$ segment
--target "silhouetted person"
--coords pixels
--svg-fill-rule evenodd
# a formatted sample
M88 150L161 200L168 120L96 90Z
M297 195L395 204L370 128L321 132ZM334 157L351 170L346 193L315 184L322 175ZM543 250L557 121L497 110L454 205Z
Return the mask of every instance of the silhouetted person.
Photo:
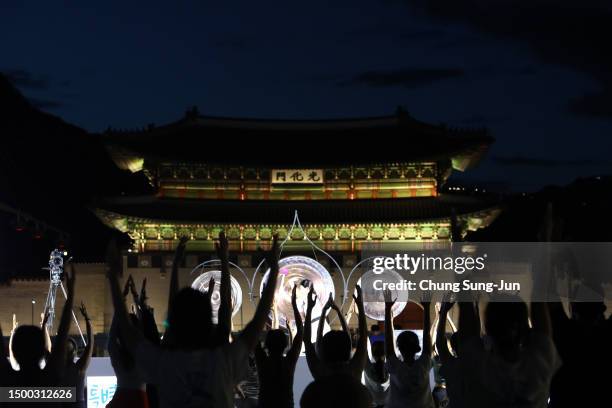
M325 321L330 322L328 312L332 310L336 312L338 318L341 325L342 331L349 334L349 338L351 341L351 351L354 344L352 334L349 329L347 322L342 312L334 301L331 292L328 298L328 300L321 311L321 315L317 329L317 335L315 344L317 355L322 355L323 332L325 327Z
M208 296L197 291L184 289L178 293L172 301L169 313L169 324L173 334L173 350L164 349L148 341L142 334L129 320L126 307L119 286L118 278L123 264L116 248L111 245L109 253L109 271L108 276L117 320L121 337L129 353L133 355L135 362L145 381L157 385L161 407L203 406L210 407L233 407L233 392L237 383L246 372L248 355L254 348L268 316L274 295L278 273L279 246L275 235L271 251L267 255L267 261L270 267L269 277L252 320L233 342L217 346L211 341L213 337L210 301Z
M288 343L287 336L283 330L278 329L268 331L265 342L265 351L259 344L255 350L255 354L259 384L259 407L293 407L293 382L295 369L301 349L303 336L303 325L296 301L296 285L292 292L292 302L294 317L296 325L296 335L291 346L286 355L283 355Z
M112 366L114 370L117 380L117 388L112 399L107 406L109 408L149 408L148 396L146 390L146 386L142 377L136 368L133 356L129 352L121 340L118 330L117 318L114 316L109 333L108 346L107 346Z
M385 348L384 341L375 341L371 346L371 355L366 364L366 367L364 371L364 379L366 388L368 389L372 397L373 403L375 407L380 407L384 406L387 396L388 390L390 383L390 376L386 367Z
M550 406L554 408L585 406L598 406L604 401L609 399L604 395L609 383L609 375L603 375L601 369L605 370L612 366L612 352L609 347L612 342L612 320L604 318L606 308L603 303L592 302L572 303L571 308L571 319L567 317L561 303L549 303L553 325L554 340L563 364L553 379L551 387ZM585 353L585 348L592 350L593 354Z
M423 336L423 347L421 356L416 360L415 356L421 349L417 334L411 331L404 331L397 337L397 344L402 360L397 357L395 349L393 330L392 306L396 301L391 299L391 292L385 291L385 339L387 367L391 378L391 382L386 407L392 408L403 407L434 408L430 386L429 375L432 366L431 359L432 348L430 332L430 302L422 302L424 319Z
M489 347L484 347L479 335L478 322L475 309L471 303L460 303L460 329L462 336L459 345L459 352L466 384L465 405L469 407L546 407L552 376L561 364L551 337L551 325L547 306L543 303L533 302L531 306L531 318L532 328L529 327L527 306L519 297L500 294L491 299L485 310L485 327Z
M446 336L446 329L447 315L453 305L453 302L447 301L443 301L440 308L436 339L436 347L441 365L439 373L444 378L446 386L445 392L447 396L450 408L461 408L465 407L464 400L464 395L467 391L464 381L463 368L460 363L460 357L458 354L460 337L460 333L456 332L451 335L450 341L452 349L455 354L453 355L448 347L448 342Z
M75 406L85 406L86 399L85 392L85 380L87 369L91 361L93 350L93 335L91 321L88 315L84 304L81 302L80 311L86 322L87 343L80 358L76 362L78 348L77 343L72 338L68 338L65 373L62 382L65 386L75 387L76 402Z
M371 408L372 404L371 397L365 386L351 375L343 374L336 374L317 379L309 384L303 392L300 402L301 408Z
M45 335L41 327L25 325L17 327L12 337L11 346L11 352L19 366L19 371L8 370L8 374L3 380L2 386L59 386L65 372L65 367L68 333L70 328L72 308L74 296L75 277L74 266L65 269L67 297L61 315L57 334L50 355L47 349ZM47 356L44 369L40 368L41 361Z
M307 310L304 331L304 340L307 362L313 378L317 379L334 374L348 374L360 382L367 358L367 328L361 288L357 284L356 289L357 295L353 295L359 312L359 337L355 352L351 358L352 344L348 329L342 330L331 330L321 338L320 355L311 341L311 323L312 313L316 300L316 295L312 286L308 295ZM324 324L325 315L321 315L320 324ZM338 306L333 308L340 314Z

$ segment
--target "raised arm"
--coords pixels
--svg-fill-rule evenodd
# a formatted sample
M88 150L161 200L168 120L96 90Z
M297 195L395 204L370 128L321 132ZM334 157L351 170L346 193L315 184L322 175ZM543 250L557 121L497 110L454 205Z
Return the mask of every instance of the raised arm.
M334 311L336 311L338 317L343 331L350 335L350 333L347 322L344 316L344 315L338 305L334 302L333 301L331 306Z
M431 328L431 318L430 313L431 303L428 301L422 301L421 304L423 308L424 325L423 330L423 337L422 358L431 358L432 351Z
M395 302L392 298L392 294L390 290L385 290L384 294L385 304L385 353L387 361L392 364L399 361L395 352L394 335L392 308Z
M320 360L314 345L312 342L312 311L316 303L317 297L316 293L314 291L314 286L311 284L307 299L307 309L305 319L303 338L303 341L305 349L307 364L312 375L315 379L320 377Z
M293 339L291 347L287 354L288 361L294 366L297 362L302 347L303 335L303 325L300 313L298 309L297 304L296 293L297 287L295 284L292 290L292 305L295 323L296 325L296 333Z
M140 293L138 306L143 336L156 345L160 345L160 334L158 330L154 315L154 311L147 303L148 298L146 292L146 287L147 279L144 277L142 284Z
M476 337L480 337L480 323L477 309L473 301L469 301L467 302L463 301L458 303L459 307L459 325L458 329L462 340L460 344L463 343L463 339L466 339Z
M447 315L453 305L453 303L449 301L444 301L441 305L439 313L439 317L437 329L436 340L436 347L438 355L440 359L443 364L450 360L453 357L448 348L448 342L446 336L446 331Z
M6 347L2 330L1 325L0 326L0 380L4 381L3 375L9 373L9 369L11 368L8 358L8 353Z
M333 298L331 292L328 299L322 310L321 315L319 319L319 323L317 327L317 334L315 346L316 351L319 356L321 352L321 345L326 318L329 310L332 306L333 302Z
M225 234L222 230L219 235L219 241L216 245L217 256L219 257L221 264L220 300L220 303L218 313L218 324L216 332L219 340L221 344L229 342L229 337L231 330L232 309L231 298L231 280L229 268L229 245Z
M120 287L118 277L121 273L122 267L122 261L117 247L115 242L111 242L108 247L107 252L107 274L115 313L114 317L120 332L121 339L124 343L125 348L132 354L139 341L143 341L143 335L138 329L134 327L130 321L126 305Z
M41 319L41 328L45 337L45 348L47 352L47 354L51 352L52 344L47 325L50 315L48 310L47 310L42 314Z
M86 323L87 343L83 352L83 353L76 363L77 368L80 372L84 372L88 367L92 358L94 341L92 327L90 318L85 307L85 305L82 301L79 309Z
M531 318L532 326L535 331L540 333L551 338L552 334L552 326L549 312L547 304L542 302L531 302Z
M189 238L185 236L180 238L179 242L175 251L175 255L173 261L171 274L170 281L167 312L170 310L172 301L179 290L178 271L181 263L184 256L186 245Z
M75 274L74 266L72 263L63 271L66 278L66 283L67 297L61 315L57 334L49 357L48 364L49 369L54 373L53 375L61 375L64 367L64 363L66 359L67 343L68 335L70 328L72 316L73 300L74 302Z
M115 313L110 327L107 347L111 363L117 379L117 387L120 389L132 389L145 390L145 384L137 370L134 363L133 357L126 349L119 335L118 321Z
M357 343L355 352L351 360L351 364L354 370L360 373L365 367L367 360L367 344L368 340L367 333L367 323L363 301L363 294L360 285L356 285L357 296L353 295L358 311L358 328L359 338ZM347 335L351 335L347 330Z
M253 350L257 343L259 336L265 325L275 294L279 269L278 262L280 254L280 250L277 235L275 235L273 241L272 248L266 255L267 262L270 267L270 271L266 285L263 291L258 305L253 318L243 331L238 340L244 342L249 350Z

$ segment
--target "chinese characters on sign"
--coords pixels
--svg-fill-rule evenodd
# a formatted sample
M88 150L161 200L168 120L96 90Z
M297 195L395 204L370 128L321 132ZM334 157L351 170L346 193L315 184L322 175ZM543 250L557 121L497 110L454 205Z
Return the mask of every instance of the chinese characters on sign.
M272 169L271 174L271 184L323 184L323 169Z

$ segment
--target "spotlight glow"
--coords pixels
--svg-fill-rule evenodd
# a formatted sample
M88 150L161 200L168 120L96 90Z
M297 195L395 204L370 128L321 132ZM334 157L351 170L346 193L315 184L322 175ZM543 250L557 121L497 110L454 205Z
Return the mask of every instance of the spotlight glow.
M313 310L313 317L320 316L323 305L326 303L330 293L335 297L335 290L333 281L331 276L325 267L315 260L311 258L303 256L290 256L279 260L279 275L275 295L275 304L279 313L287 321L293 321L293 312L291 302L291 297L293 286L298 284L297 297L298 310L304 311L310 283L314 284L314 289L317 295L317 303ZM263 289L268 279L269 273L269 268L263 278L260 287L260 294Z
M209 286L210 279L214 277L215 283L215 287L211 297L213 323L218 323L218 312L220 304L220 293L221 271L217 270L212 270L204 273L197 277L192 283L191 287L202 292L207 291ZM238 312L242 304L242 291L239 282L231 275L231 294L232 316Z

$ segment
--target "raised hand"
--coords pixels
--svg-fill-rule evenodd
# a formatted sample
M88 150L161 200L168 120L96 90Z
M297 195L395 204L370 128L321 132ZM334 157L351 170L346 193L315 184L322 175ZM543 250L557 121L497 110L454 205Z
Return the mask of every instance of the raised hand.
M397 299L393 299L393 295L391 291L389 289L385 289L383 293L383 295L385 303L385 308L387 309L391 309L395 303Z
M141 307L145 307L146 306L146 302L148 298L146 294L146 287L147 279L146 276L143 280L140 293L139 299L139 303Z
M207 289L204 293L208 301L208 303L210 303L215 286L216 282L215 282L214 278L211 277L208 283L208 287ZM211 307L212 309L212 304Z
M129 286L129 290L132 295L133 300L134 304L138 305L140 302L139 297L134 280L133 279L128 279Z
M84 302L81 302L81 305L79 306L79 310L85 321L89 321L92 319L90 319L85 306Z
M124 288L122 293L124 298L129 294L131 285L133 281L133 278L131 274L130 274L124 285Z
M293 288L292 289L292 298L291 296L292 305L294 310L297 310L297 284L294 284Z
M267 263L271 268L274 264L275 265L277 266L279 261L280 255L280 245L278 242L278 234L274 234L272 246L270 250L264 253L265 258Z
M360 286L361 285L356 285L355 290L357 295L353 294L353 298L355 301L358 306L361 303L363 303L363 297L362 290Z
M44 310L46 311L43 313L41 313L41 328L43 328L44 329L47 323L50 316L50 314L48 310Z
M445 314L449 312L453 306L455 302L452 295L454 295L450 292L445 294L442 300L440 307L440 313L444 313Z
M74 265L72 262L68 265L68 267L64 269L64 274L66 278L67 293L67 297L73 298L74 296L75 284L76 279L76 275Z
M334 302L332 293L330 293L327 301L324 307L324 309L334 308L335 304Z
M212 294L212 290L210 286L208 289L203 292L204 295L208 303L210 303Z
M174 262L178 264L182 259L184 255L186 249L186 245L189 241L189 237L185 236L180 236L179 241L175 250Z
M268 318L275 294L277 281L279 270L278 263L278 259L280 255L280 250L278 242L278 235L275 234L274 236L271 250L265 254L266 259L270 267L267 283L263 290L253 318L243 331L237 341L230 344L245 344L249 350L253 350L255 347Z
M229 244L226 235L224 231L219 232L219 239L217 243L215 243L215 247L218 258L223 262L227 262L229 258Z
M314 290L314 285L312 284L311 283L309 291L307 295L307 309L308 311L312 311L312 310L316 304L317 299L317 295L315 291Z
M421 295L421 299L420 303L422 307L426 310L430 310L429 309L431 302L431 292L427 291L423 291Z

